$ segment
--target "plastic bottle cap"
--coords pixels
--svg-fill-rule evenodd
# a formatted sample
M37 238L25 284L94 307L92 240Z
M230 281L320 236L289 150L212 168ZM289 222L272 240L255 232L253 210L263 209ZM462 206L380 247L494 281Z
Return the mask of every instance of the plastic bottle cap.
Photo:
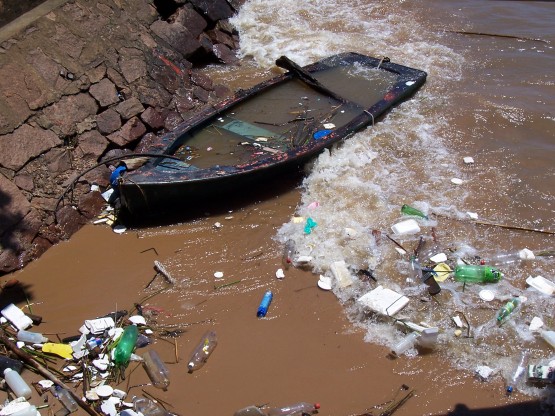
M4 375L14 370L12 370L12 369L8 367L8 369L7 367L4 371Z
M315 409L319 409L320 408L320 404L319 403L315 403L314 406Z

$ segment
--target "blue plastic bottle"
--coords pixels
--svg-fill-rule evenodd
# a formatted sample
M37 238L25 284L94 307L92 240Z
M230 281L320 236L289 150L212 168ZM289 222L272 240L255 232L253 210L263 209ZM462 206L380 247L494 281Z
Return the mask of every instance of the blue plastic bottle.
M266 291L262 299L257 311L257 317L265 317L268 309L273 297L273 295L271 291Z

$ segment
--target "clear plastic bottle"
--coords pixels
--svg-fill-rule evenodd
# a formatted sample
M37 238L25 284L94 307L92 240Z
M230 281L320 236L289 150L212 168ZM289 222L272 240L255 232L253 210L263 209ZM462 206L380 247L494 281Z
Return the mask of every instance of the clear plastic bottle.
M160 405L152 400L144 397L133 397L133 407L136 412L140 412L145 416L170 416L171 414L167 411Z
M499 325L503 324L507 319L510 314L522 303L521 299L514 297L516 298L513 298L504 305L498 312L496 320Z
M124 330L124 331L120 337L114 351L114 361L116 365L120 366L124 366L128 364L131 355L135 347L137 341L138 335L138 329L136 325L128 325Z
M79 409L79 405L69 391L65 389L60 386L56 385L51 388L52 394L53 393L69 412L74 412Z
M531 260L535 259L534 253L530 250L525 248L517 252L511 253L506 253L495 255L488 263L493 266L508 266L519 263L526 260Z
M259 407L252 405L247 407L246 407L235 412L233 416L267 416Z
M412 332L407 335L393 347L392 352L394 355L399 356L414 346L419 335L417 332Z
M143 354L143 365L151 381L154 386L160 389L166 390L170 383L169 376L169 371L163 362L158 354L155 350L151 350Z
M282 258L282 262L286 270L290 267L293 262L293 258L295 251L295 245L294 240L290 239L288 240L287 240L285 244Z
M401 208L401 212L406 215L412 216L416 216L428 220L428 216L421 211L417 209L406 204L404 204Z
M46 343L49 340L40 333L33 332L24 330L20 330L17 334L18 341L22 341L27 343L36 344Z
M4 371L4 378L7 384L17 397L23 397L26 399L30 399L32 393L30 388L26 382L23 379L20 374L10 368L6 368Z
M457 265L455 268L454 275L455 280L460 282L475 283L496 283L501 279L502 275L496 268L490 266L482 265L470 265L465 264L461 265Z
M188 365L188 369L190 373L196 370L203 366L217 345L217 337L215 331L207 331L203 336L201 340L194 350L189 361Z
M313 404L306 402L300 402L294 404L282 407L269 409L268 416L287 416L309 414L315 414L321 406L317 403Z
M271 291L266 291L263 297L257 310L257 317L265 317L267 313L268 309L273 297L273 295Z
M529 355L528 350L524 350L521 354L518 366L512 376L511 379L506 388L506 392L509 394L513 393L514 388L522 375L523 375L527 367L527 363Z

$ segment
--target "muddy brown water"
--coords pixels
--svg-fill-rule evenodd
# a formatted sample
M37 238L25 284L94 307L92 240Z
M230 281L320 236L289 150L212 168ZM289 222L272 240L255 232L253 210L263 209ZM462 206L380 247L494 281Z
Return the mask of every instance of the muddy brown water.
M275 278L276 269L283 267L281 249L272 238L276 229L289 219L299 201L299 191L294 185L278 193L242 206L229 204L230 209L199 216L182 224L130 229L120 236L106 226L85 225L69 242L58 244L27 268L3 279L17 278L24 289L32 313L43 316L44 322L34 329L54 338L75 335L84 321L121 308L132 311L134 303L141 302L155 333L155 342L149 346L159 353L169 368L171 384L166 392L143 384L149 381L142 367L131 362L125 381L111 386L127 391L130 396L143 394L143 390L168 403L168 410L181 415L232 415L234 411L251 404L283 405L301 401L320 402L322 415L357 415L368 411L378 414L393 397L401 398L403 384L414 390L414 395L396 411L397 415L446 414L461 404L476 409L522 403L531 400L517 393L509 399L498 393L503 390L502 382L481 383L473 375L454 371L450 365L429 355L408 368L405 358L391 359L388 349L364 341L364 333L349 323L334 295L316 287L318 276L304 270L288 268L282 281ZM186 367L190 354L204 332L209 328L217 333L219 344L204 367L189 375ZM161 277L154 278L153 260L161 261L176 280L176 284L158 294L166 285ZM266 318L256 318L256 309L266 289L273 290L274 298ZM19 305L26 309L20 290L12 289L2 293L2 304L20 297ZM184 332L175 338L161 336L163 330ZM60 405L50 397L51 410L55 411ZM38 378L26 369L24 376L29 380ZM41 398L34 392L31 401L40 405ZM532 414L508 409L506 414ZM214 278L215 271L223 271L223 279Z

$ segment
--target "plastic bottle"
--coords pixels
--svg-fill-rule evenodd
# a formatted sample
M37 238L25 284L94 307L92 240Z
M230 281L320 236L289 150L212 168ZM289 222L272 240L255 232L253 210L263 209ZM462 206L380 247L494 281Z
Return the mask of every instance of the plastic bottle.
M202 367L209 357L217 345L217 339L215 331L207 331L204 335L199 343L193 352L188 364L188 368L190 373Z
M26 399L30 399L32 393L30 388L27 384L23 379L20 374L10 368L6 368L4 371L4 378L7 384L17 397L23 397Z
M499 311L496 319L498 324L500 325L504 323L508 317L520 304L522 302L521 299L514 297L516 298L513 298L504 305Z
M293 257L295 250L295 245L294 240L290 239L286 241L284 248L282 260L284 266L287 270L289 268L293 261Z
M460 282L477 283L496 283L501 279L502 275L497 269L490 266L480 265L468 265L465 264L461 265L456 265L454 272L454 276L455 280Z
M163 362L158 354L155 350L151 350L143 354L143 365L151 381L154 386L161 389L166 390L170 383L169 376L169 371Z
M305 402L300 402L291 405L277 408L271 408L268 412L268 416L288 416L290 415L315 414L320 407L319 403L313 404Z
M419 335L418 332L411 332L410 334L406 335L403 339L393 346L393 349L390 351L397 356L399 356L405 352L406 351L413 347L416 342L416 337L417 339Z
M417 339L418 344L422 347L430 349L435 347L439 333L439 328L425 328Z
M23 367L23 363L21 361L0 355L0 373L2 373L3 374L5 369L9 368L17 372L17 373L21 373Z
M56 385L51 388L52 394L53 393L69 412L74 412L79 409L79 405L69 391L65 389L60 386Z
M423 218L427 220L429 219L427 215L426 215L421 211L417 209L406 204L404 204L401 208L401 212L406 215L415 216L417 216Z
M33 332L24 330L20 330L17 334L18 341L22 341L27 343L36 344L46 343L49 340L40 333Z
M525 248L517 252L511 253L498 254L492 258L489 262L489 264L494 266L505 265L507 266L512 264L519 263L522 261L535 259L534 253L530 250Z
M124 330L115 348L114 353L114 360L115 364L119 366L126 365L129 361L131 354L135 347L138 336L138 329L136 325L128 325Z
M267 416L259 407L252 405L236 411L233 416Z
M410 277L417 283L419 283L423 281L423 277L422 268L418 257L414 255L410 257L409 262L410 263L409 272Z
M265 317L268 309L273 297L273 295L271 291L266 291L263 297L257 310L257 317Z
M133 407L136 412L140 412L145 416L168 416L171 414L157 403L150 399L142 397L133 397Z
M555 348L555 331L551 330L542 330L541 333L542 338L553 348Z
M513 374L511 379L506 389L507 394L512 394L514 387L517 383L519 379L525 371L527 364L529 353L526 349L521 354L518 366Z

